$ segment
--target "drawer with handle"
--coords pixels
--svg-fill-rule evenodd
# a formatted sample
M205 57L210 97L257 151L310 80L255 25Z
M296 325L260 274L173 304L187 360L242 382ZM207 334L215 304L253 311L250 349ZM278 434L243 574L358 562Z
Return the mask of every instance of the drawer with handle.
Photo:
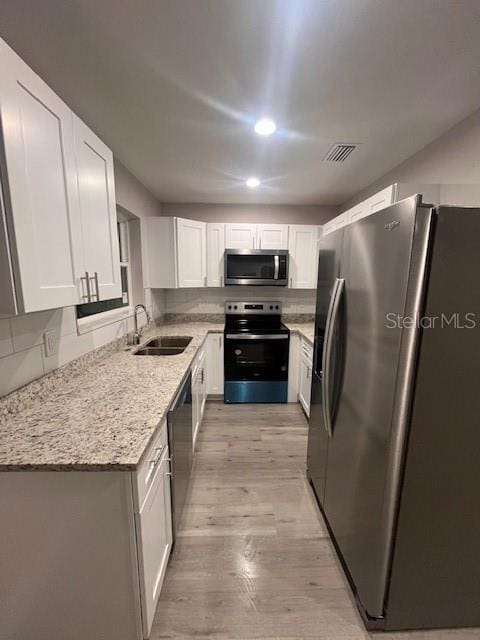
M163 459L169 455L168 444L168 438L167 423L165 419L158 429L144 456L144 458L134 476L135 511L141 510L151 484L155 476L157 470Z

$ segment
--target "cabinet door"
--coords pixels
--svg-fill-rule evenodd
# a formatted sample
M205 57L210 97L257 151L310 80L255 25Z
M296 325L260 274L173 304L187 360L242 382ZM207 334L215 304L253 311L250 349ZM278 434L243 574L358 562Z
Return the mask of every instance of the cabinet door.
M38 76L0 39L0 111L2 131L4 164L2 174L5 199L6 225L0 225L3 247L8 246L5 231L8 225L13 274L16 293L16 309L11 295L6 312L29 312L78 304L82 301L80 278L83 270L82 257L82 242L75 163L72 112ZM11 281L8 273L2 273L2 278L7 278ZM8 305L2 295L2 304Z
M291 288L306 289L314 289L317 285L318 245L319 228L317 226L297 225L289 225L289 253L290 257L289 266L289 271L290 275L289 284Z
M365 203L369 214L373 213L391 205L394 200L394 185L390 185L390 186L375 194L366 200Z
M323 226L323 236L342 227L349 223L348 216L346 212L344 212L328 222Z
M225 224L219 223L207 223L207 287L222 287L224 283L224 262L225 240Z
M117 227L116 204L114 181L113 154L100 139L78 118L74 115L74 131L80 205L83 238L84 266L91 279L91 291L95 301L122 297Z
M187 288L202 287L206 286L206 223L177 218L177 248L178 286Z
M219 395L223 395L224 391L223 385L224 387L223 334L209 334L207 338L207 356L206 369L207 373L206 377L207 385L207 394Z
M310 413L309 385L311 372L309 365L305 359L301 359L300 366L299 391L299 401L308 417Z
M141 582L141 595L143 630L145 638L149 637L157 604L164 578L172 543L171 502L169 472L168 451L159 464L155 479L152 484L140 514L136 514L137 534L139 549L139 554Z
M200 399L200 424L203 419L203 416L206 402L207 394L206 368L207 364L207 352L208 351L204 350L201 356L199 364L200 372L200 393L199 391Z
M258 248L256 239L257 233L257 224L238 223L236 224L226 224L225 229L225 248L230 249L253 249Z
M288 235L289 225L277 224L259 224L257 227L257 249L269 249L273 250L280 249L288 249Z
M352 223L370 214L368 207L364 203L360 203L360 204L350 209L345 213L348 217L348 223Z
M198 361L193 367L192 376L192 430L193 450L195 449L196 437L200 426L201 418L200 382L201 378L199 363Z
M310 406L311 384L312 371L313 349L311 345L307 341L302 338L301 342L300 365L299 390L299 400L308 417L310 414Z

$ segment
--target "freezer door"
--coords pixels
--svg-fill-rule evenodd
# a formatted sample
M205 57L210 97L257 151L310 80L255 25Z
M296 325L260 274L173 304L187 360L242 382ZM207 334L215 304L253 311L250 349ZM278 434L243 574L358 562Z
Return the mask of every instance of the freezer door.
M307 458L307 471L320 503L323 504L325 484L328 444L328 436L324 419L323 390L323 356L325 333L333 296L337 289L337 283L340 273L340 266L343 247L344 230L342 229L325 236L320 242L319 253L314 348L309 426Z
M405 408L408 397L417 333L414 327L404 330L396 322L396 315L415 314L421 302L428 236L430 210L417 209L419 199L412 197L349 226L345 232L345 262L341 267L344 300L338 317L344 321L346 346L343 378L337 412L332 421L332 432L328 447L328 464L325 488L324 511L360 602L368 616L382 617L390 558L391 540L404 438Z

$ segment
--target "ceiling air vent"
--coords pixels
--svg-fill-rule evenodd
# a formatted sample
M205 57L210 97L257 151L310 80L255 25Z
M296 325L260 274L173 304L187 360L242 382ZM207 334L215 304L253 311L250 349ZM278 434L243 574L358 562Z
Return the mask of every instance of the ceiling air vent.
M344 162L352 153L356 149L358 145L351 143L337 143L332 146L324 157L322 161L333 162Z

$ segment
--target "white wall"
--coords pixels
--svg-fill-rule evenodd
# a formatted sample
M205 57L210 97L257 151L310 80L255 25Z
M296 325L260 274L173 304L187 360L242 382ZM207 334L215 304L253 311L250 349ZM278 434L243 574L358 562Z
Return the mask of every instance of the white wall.
M441 190L441 202L447 204L457 204L463 206L480 206L480 109L455 126L411 157L386 173L380 178L347 201L340 207L340 211L345 210L380 190L384 187L396 182L407 182L428 184L455 185L454 187L446 187Z
M233 222L266 223L307 224L314 224L321 225L337 215L339 208L334 206L255 205L247 204L208 204L198 203L190 204L162 203L162 216L175 216L208 222Z
M230 300L245 301L277 300L282 302L283 313L294 314L312 314L315 310L315 290L289 289L277 287L228 287L220 288L182 289L166 290L166 313L181 314L223 314L225 302Z
M78 334L74 307L58 309L0 319L0 397L53 370L133 330L133 317L123 319L86 333ZM160 205L139 181L121 165L115 162L115 181L117 202L123 210L137 217L159 215ZM152 292L148 289L140 293L152 317L157 317L165 313L165 294L161 290ZM43 335L45 331L53 329L59 341L58 353L50 357L46 357L43 346ZM139 319L141 324L145 315L140 314ZM137 291L135 296L139 299Z
M117 204L138 217L155 216L161 215L161 206L159 202L135 176L126 169L119 161L115 159L114 164L115 177L116 197Z

